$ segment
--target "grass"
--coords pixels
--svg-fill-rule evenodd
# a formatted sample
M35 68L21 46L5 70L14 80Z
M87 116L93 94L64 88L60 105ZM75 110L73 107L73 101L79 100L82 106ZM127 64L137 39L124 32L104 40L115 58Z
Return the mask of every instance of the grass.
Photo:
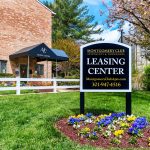
M55 122L60 118L79 113L79 92L72 93L68 93L46 94L41 94L13 96L6 96L0 97L0 150L62 150L95 150L97 149L89 146L82 146L70 140L56 130L54 127ZM86 112L92 112L96 114L125 111L125 93L85 93L85 104ZM146 116L150 122L150 92L143 92L139 91L132 93L132 105L133 111L132 111L135 115ZM115 150L119 150L119 148L114 148Z
M0 95L10 95L8 94L12 95L10 94L16 94L16 90L8 90L6 91L0 91ZM37 93L37 90L21 90L21 94L32 93Z

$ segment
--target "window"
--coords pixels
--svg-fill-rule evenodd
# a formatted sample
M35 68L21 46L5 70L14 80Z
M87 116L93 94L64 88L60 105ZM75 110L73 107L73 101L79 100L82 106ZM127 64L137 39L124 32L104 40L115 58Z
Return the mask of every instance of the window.
M42 64L36 64L35 66L35 70L37 73L37 75L44 75L44 65Z
M0 73L6 73L6 67L7 61L1 60L0 61Z

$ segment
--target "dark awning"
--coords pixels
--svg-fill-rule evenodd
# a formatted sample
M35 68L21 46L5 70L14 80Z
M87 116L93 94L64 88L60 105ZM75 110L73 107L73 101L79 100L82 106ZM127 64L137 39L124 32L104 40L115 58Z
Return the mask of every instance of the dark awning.
M28 56L33 58L37 58L37 61L42 61L46 60L53 61L68 61L69 59L67 55L63 50L53 49L49 48L46 44L42 43L43 44L39 44L24 48L16 52L9 56L11 58L9 59L14 59L20 57Z

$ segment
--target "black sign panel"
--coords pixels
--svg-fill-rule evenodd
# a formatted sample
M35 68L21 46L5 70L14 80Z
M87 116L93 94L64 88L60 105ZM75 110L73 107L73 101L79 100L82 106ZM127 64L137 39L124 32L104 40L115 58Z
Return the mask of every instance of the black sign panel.
M131 48L128 46L124 44L120 43L112 43L96 42L94 43L85 45L81 47L80 58L80 90L83 92L130 92L131 90Z

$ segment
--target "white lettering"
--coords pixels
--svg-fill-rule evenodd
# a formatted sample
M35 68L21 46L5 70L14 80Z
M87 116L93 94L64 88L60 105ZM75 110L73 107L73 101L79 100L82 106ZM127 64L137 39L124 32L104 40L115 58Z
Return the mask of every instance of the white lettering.
M125 65L125 58L87 58L87 65Z
M90 71L95 69L93 68L89 68L88 71L89 74L94 74L94 71L93 73Z
M89 68L88 71L89 74L124 74L124 69L122 68Z

